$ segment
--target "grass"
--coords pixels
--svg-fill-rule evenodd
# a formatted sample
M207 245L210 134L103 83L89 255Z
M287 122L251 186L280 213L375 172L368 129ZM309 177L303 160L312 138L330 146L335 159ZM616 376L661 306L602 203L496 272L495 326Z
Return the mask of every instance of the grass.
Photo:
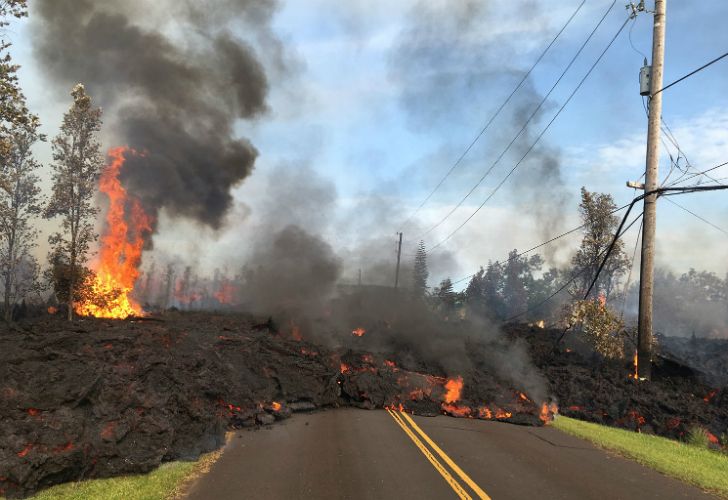
M560 416L552 422L552 426L564 432L590 441L599 447L616 452L660 472L701 488L718 494L728 499L728 455L701 447L691 445L656 436L631 432Z
M197 462L171 462L163 464L153 471L147 474L117 477L105 479L97 479L57 485L42 491L30 498L34 500L87 500L92 499L115 500L166 500L179 498L190 483L196 478L207 471L220 455L221 450L203 455Z

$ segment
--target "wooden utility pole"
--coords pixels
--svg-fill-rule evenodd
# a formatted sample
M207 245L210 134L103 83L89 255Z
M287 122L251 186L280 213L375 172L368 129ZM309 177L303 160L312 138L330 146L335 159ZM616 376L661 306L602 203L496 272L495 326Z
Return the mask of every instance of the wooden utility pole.
M397 289L398 287L400 267L402 241L403 233L400 232L398 233L399 237L397 255L397 261L396 268L395 281L394 288Z
M653 194L644 198L643 227L642 240L638 330L638 377L649 380L651 376L652 342L653 332L653 298L654 256L656 221L656 209L657 195ZM658 169L661 126L662 93L658 91L662 88L663 76L666 12L666 0L655 0L652 58L650 82L649 113L645 180L645 193L658 189Z

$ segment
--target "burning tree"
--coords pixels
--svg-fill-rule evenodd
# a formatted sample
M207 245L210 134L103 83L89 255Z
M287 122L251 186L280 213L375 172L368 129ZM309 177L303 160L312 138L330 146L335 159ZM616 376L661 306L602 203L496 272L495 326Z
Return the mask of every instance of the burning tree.
M49 242L52 248L50 259L67 268L65 283L67 290L63 292L68 306L68 319L73 320L75 289L86 278L83 265L87 259L90 243L99 236L94 232L94 222L99 210L91 203L96 190L96 184L104 161L96 136L101 126L101 109L94 107L82 84L76 84L71 93L74 103L64 116L60 134L53 141L53 189L51 198L45 212L47 218L62 217L62 232L56 232L49 237Z

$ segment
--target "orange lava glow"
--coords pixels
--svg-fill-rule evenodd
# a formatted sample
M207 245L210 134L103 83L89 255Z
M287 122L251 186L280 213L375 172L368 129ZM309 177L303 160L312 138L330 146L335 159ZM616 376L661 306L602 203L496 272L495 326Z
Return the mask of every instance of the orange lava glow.
M352 335L359 337L362 337L366 332L365 328L359 327L352 331Z
M716 390L713 390L707 395L702 399L707 403L710 402L713 398L718 392L717 388Z
M480 407L478 410L478 418L483 419L489 420L492 419L493 415L489 407Z
M94 277L91 284L92 294L99 297L112 297L101 304L89 301L76 304L75 309L79 315L123 319L127 317L144 315L141 306L129 296L140 274L139 267L146 234L151 233L151 219L144 211L139 200L129 195L121 184L119 176L127 154L137 154L127 147L118 147L110 150L108 154L111 161L102 173L99 182L99 190L107 196L109 203L103 235Z
M471 408L454 404L449 404L443 403L442 408L445 412L451 415L458 417L469 417L472 412Z
M638 352L639 351L635 350L633 358L633 363L634 371L633 373L628 375L629 378L636 380L638 380L639 376L638 375Z
M495 414L495 418L498 419L506 419L511 417L512 415L513 414L502 409L497 409Z
M544 402L541 406L539 417L545 424L553 420L554 415L558 412L558 406L554 403L548 403Z
M446 403L453 403L457 401L461 398L461 393L463 386L463 378L459 376L454 379L449 379L445 384L446 393L444 399Z

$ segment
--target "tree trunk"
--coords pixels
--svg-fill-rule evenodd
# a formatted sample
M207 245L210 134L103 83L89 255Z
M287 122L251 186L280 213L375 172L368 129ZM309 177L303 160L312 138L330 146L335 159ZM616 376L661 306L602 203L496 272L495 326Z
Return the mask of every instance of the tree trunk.
M73 321L74 287L75 283L76 265L76 259L75 250L73 247L71 251L70 268L69 282L68 305L67 303L68 311L68 321Z

